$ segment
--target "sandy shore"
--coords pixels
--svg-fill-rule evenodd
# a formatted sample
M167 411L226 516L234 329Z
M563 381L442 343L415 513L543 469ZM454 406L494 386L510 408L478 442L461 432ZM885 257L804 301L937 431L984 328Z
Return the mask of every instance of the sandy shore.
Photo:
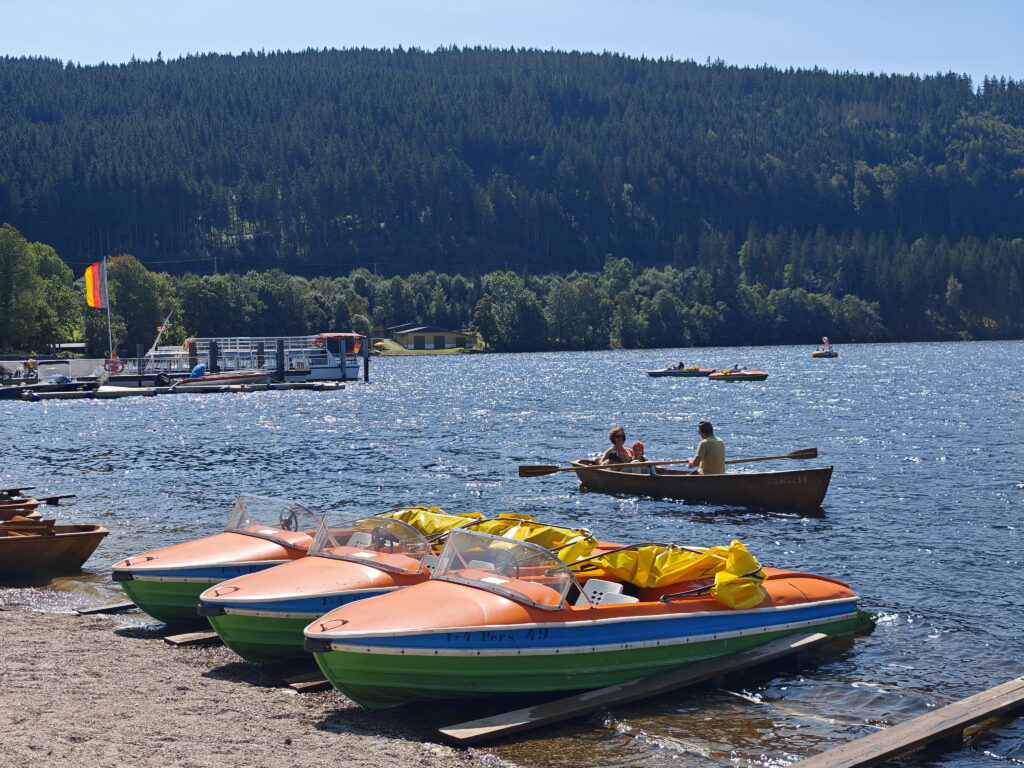
M439 743L432 730L397 710L376 712L360 708L337 691L299 695L256 665L245 663L225 648L174 648L162 640L162 632L137 620L38 612L0 598L0 696L5 722L0 750L0 768L61 767L210 768L329 766L417 766L473 768L511 765L484 751L456 749Z

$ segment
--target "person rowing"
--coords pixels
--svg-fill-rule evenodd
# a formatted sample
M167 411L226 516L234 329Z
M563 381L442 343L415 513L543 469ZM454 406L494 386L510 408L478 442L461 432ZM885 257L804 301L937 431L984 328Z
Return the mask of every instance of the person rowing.
M693 474L709 475L714 474L724 474L725 450L724 442L714 434L714 427L709 421L703 420L698 423L698 430L702 440L698 445L695 456L688 461L688 466L697 470Z

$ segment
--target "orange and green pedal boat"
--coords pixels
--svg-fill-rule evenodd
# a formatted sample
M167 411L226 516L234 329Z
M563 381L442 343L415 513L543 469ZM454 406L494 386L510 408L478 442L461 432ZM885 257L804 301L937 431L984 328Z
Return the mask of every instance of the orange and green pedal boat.
M557 551L561 559L574 560L590 554L597 543L589 530L545 525L527 517L509 515L488 519L477 513L462 515L447 514L438 508L416 507L401 508L378 516L361 518L328 512L305 558L220 583L202 592L199 614L206 617L225 644L245 659L262 664L309 656L303 647L303 630L310 622L334 609L427 581L437 561L441 544L452 530L467 527L510 538L530 541Z
M337 688L365 707L382 708L413 701L515 693L544 693L588 690L630 680L759 645L793 633L820 632L836 638L868 629L872 622L858 607L858 597L847 585L824 576L761 567L739 541L725 547L687 549L665 544L644 544L604 553L570 567L544 548L467 530L450 533L436 570L427 582L336 609L307 626L305 647L312 652L325 676Z
M200 593L217 583L304 557L320 524L322 516L297 503L248 495L239 495L223 532L153 550L121 560L112 566L112 579L120 584L127 597L148 615L169 624L189 624L203 621L197 614Z

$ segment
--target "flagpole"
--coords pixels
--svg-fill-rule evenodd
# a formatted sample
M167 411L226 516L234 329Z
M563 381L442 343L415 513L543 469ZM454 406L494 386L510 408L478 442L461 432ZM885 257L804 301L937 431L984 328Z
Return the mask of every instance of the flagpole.
M107 278L107 265L106 254L103 257L103 284L107 295L104 298L107 312L108 328L108 346L109 350L108 359L113 359L114 353L112 341L111 313L109 295L109 284Z

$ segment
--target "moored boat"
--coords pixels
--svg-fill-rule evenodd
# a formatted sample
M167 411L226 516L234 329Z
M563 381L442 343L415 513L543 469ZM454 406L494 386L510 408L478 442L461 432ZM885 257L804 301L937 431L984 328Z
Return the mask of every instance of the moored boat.
M765 381L768 377L768 373L762 370L756 369L726 369L708 375L710 380L727 381Z
M0 576L9 577L28 578L44 574L71 573L79 570L109 532L106 528L98 525L55 525L55 521L20 518L0 524Z
M654 377L706 377L714 373L716 369L698 366L691 366L689 367L667 367L663 369L651 370L647 371L648 375Z
M281 564L305 556L322 517L297 503L242 494L237 500L223 532L147 552L121 560L112 566L112 577L139 608L154 618L167 623L189 623L201 621L196 612L200 593L209 587L225 580Z
M573 560L590 554L596 542L588 530L544 525L529 518L505 517L487 520L478 514L450 515L436 508L412 507L364 518L327 513L306 558L217 584L202 593L199 614L205 616L228 647L249 661L264 663L309 655L303 648L303 629L314 619L338 607L427 581L436 560L434 545L451 530L467 526L507 537L530 540L558 550L564 558Z
M271 376L270 372L249 370L251 371L229 371L179 379L172 384L171 388L194 386L221 386L247 384L265 384L270 382Z
M346 605L314 621L305 629L306 643L330 683L366 707L387 707L411 701L515 693L564 692L596 688L659 673L682 665L752 647L792 633L812 631L834 636L851 635L868 627L871 621L857 607L858 596L844 583L813 574L762 568L738 541L727 547L688 550L661 544L641 545L631 551L609 552L573 571L543 548L460 529L451 534L430 581L369 600Z
M59 377L53 381L0 387L0 399L29 399L33 394L56 392L89 391L97 389L100 385L96 382L73 381L65 377Z
M694 474L684 471L658 468L656 474L638 472L627 464L622 466L635 471L615 470L614 465L602 466L590 458L571 462L581 483L586 489L603 493L638 495L731 506L751 506L771 509L804 512L819 509L826 494L833 470L831 466L817 468L763 472L738 472L710 475Z

